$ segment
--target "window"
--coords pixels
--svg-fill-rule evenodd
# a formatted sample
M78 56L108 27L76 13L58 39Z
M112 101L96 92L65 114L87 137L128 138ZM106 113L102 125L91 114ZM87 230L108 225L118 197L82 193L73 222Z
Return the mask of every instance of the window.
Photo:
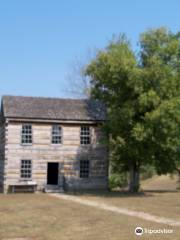
M87 145L91 143L91 139L90 128L89 126L82 126L81 129L80 137L80 141L81 145Z
M88 178L89 176L89 160L81 160L80 163L80 178Z
M31 179L32 171L32 164L31 160L21 160L21 178L24 179Z
M30 124L26 124L22 125L22 137L21 135L22 141L21 139L22 144L32 144L32 125Z
M52 144L61 144L62 142L62 130L61 126L57 125L53 125L52 128Z

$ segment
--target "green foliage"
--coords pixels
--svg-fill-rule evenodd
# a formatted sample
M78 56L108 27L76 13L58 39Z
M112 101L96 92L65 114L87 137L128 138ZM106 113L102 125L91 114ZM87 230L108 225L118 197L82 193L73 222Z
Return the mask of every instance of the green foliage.
M140 52L137 56L133 51L127 38L123 35L116 39L112 40L104 50L99 51L95 59L87 66L86 73L91 78L92 90L92 97L102 100L106 104L108 117L105 128L107 133L111 135L110 144L111 159L118 170L128 170L139 171L140 166L151 164L155 165L158 174L171 172L180 166L180 82L180 33L175 34L163 28L149 30L140 36Z
M114 174L110 175L109 180L109 187L110 189L121 188L126 187L128 183L127 176L127 174L125 173L120 173L118 174Z
M140 170L141 174L141 180L144 180L150 178L154 175L156 174L155 168L152 164L148 164L146 165L142 165Z

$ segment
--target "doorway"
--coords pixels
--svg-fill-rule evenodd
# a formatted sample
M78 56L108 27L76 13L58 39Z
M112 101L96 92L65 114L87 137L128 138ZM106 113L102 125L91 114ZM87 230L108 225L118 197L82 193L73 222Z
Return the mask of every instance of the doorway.
M47 170L47 184L50 185L58 185L58 177L59 167L59 163L54 162L52 163L48 163Z

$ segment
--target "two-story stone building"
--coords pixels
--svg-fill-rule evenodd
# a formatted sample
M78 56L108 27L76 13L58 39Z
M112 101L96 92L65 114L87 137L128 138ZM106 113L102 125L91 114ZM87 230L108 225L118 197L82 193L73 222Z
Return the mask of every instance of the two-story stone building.
M103 189L107 188L108 178L108 158L107 149L104 143L104 134L102 133L101 126L106 117L106 112L102 103L94 100L83 100L44 98L36 97L23 97L5 96L2 98L0 119L0 186L3 192L7 192L22 189L36 188L37 190L48 191L58 191L64 189L70 190L93 189Z

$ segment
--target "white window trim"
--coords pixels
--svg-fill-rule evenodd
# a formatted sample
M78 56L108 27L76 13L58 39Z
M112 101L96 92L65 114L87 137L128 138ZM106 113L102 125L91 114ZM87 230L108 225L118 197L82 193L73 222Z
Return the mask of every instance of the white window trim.
M57 124L53 124L51 128L51 145L56 146L64 144L63 143L63 127L61 125ZM61 142L59 143L53 143L53 127L55 126L59 126L61 129L61 136L60 134L61 138Z
M33 145L33 125L30 123L23 123L21 126L21 130L20 135L21 133L20 144L23 146L29 146ZM25 125L31 125L31 136L32 142L30 143L24 143L22 142L23 136L23 132L22 134L23 130L23 126L27 126Z
M87 146L92 144L92 127L87 125L81 125L80 130L80 145L83 146ZM81 143L81 137L88 137L86 135L82 136L84 135L81 135L81 128L84 127L88 127L89 129L89 136L88 136L90 140L90 143L84 144L85 143Z
M20 180L23 181L31 181L32 180L33 168L33 163L31 159L24 159L26 158L22 159L20 161L20 169L19 167L20 171ZM30 178L22 177L21 177L22 163L23 160L26 161L30 161L31 163L31 177Z

